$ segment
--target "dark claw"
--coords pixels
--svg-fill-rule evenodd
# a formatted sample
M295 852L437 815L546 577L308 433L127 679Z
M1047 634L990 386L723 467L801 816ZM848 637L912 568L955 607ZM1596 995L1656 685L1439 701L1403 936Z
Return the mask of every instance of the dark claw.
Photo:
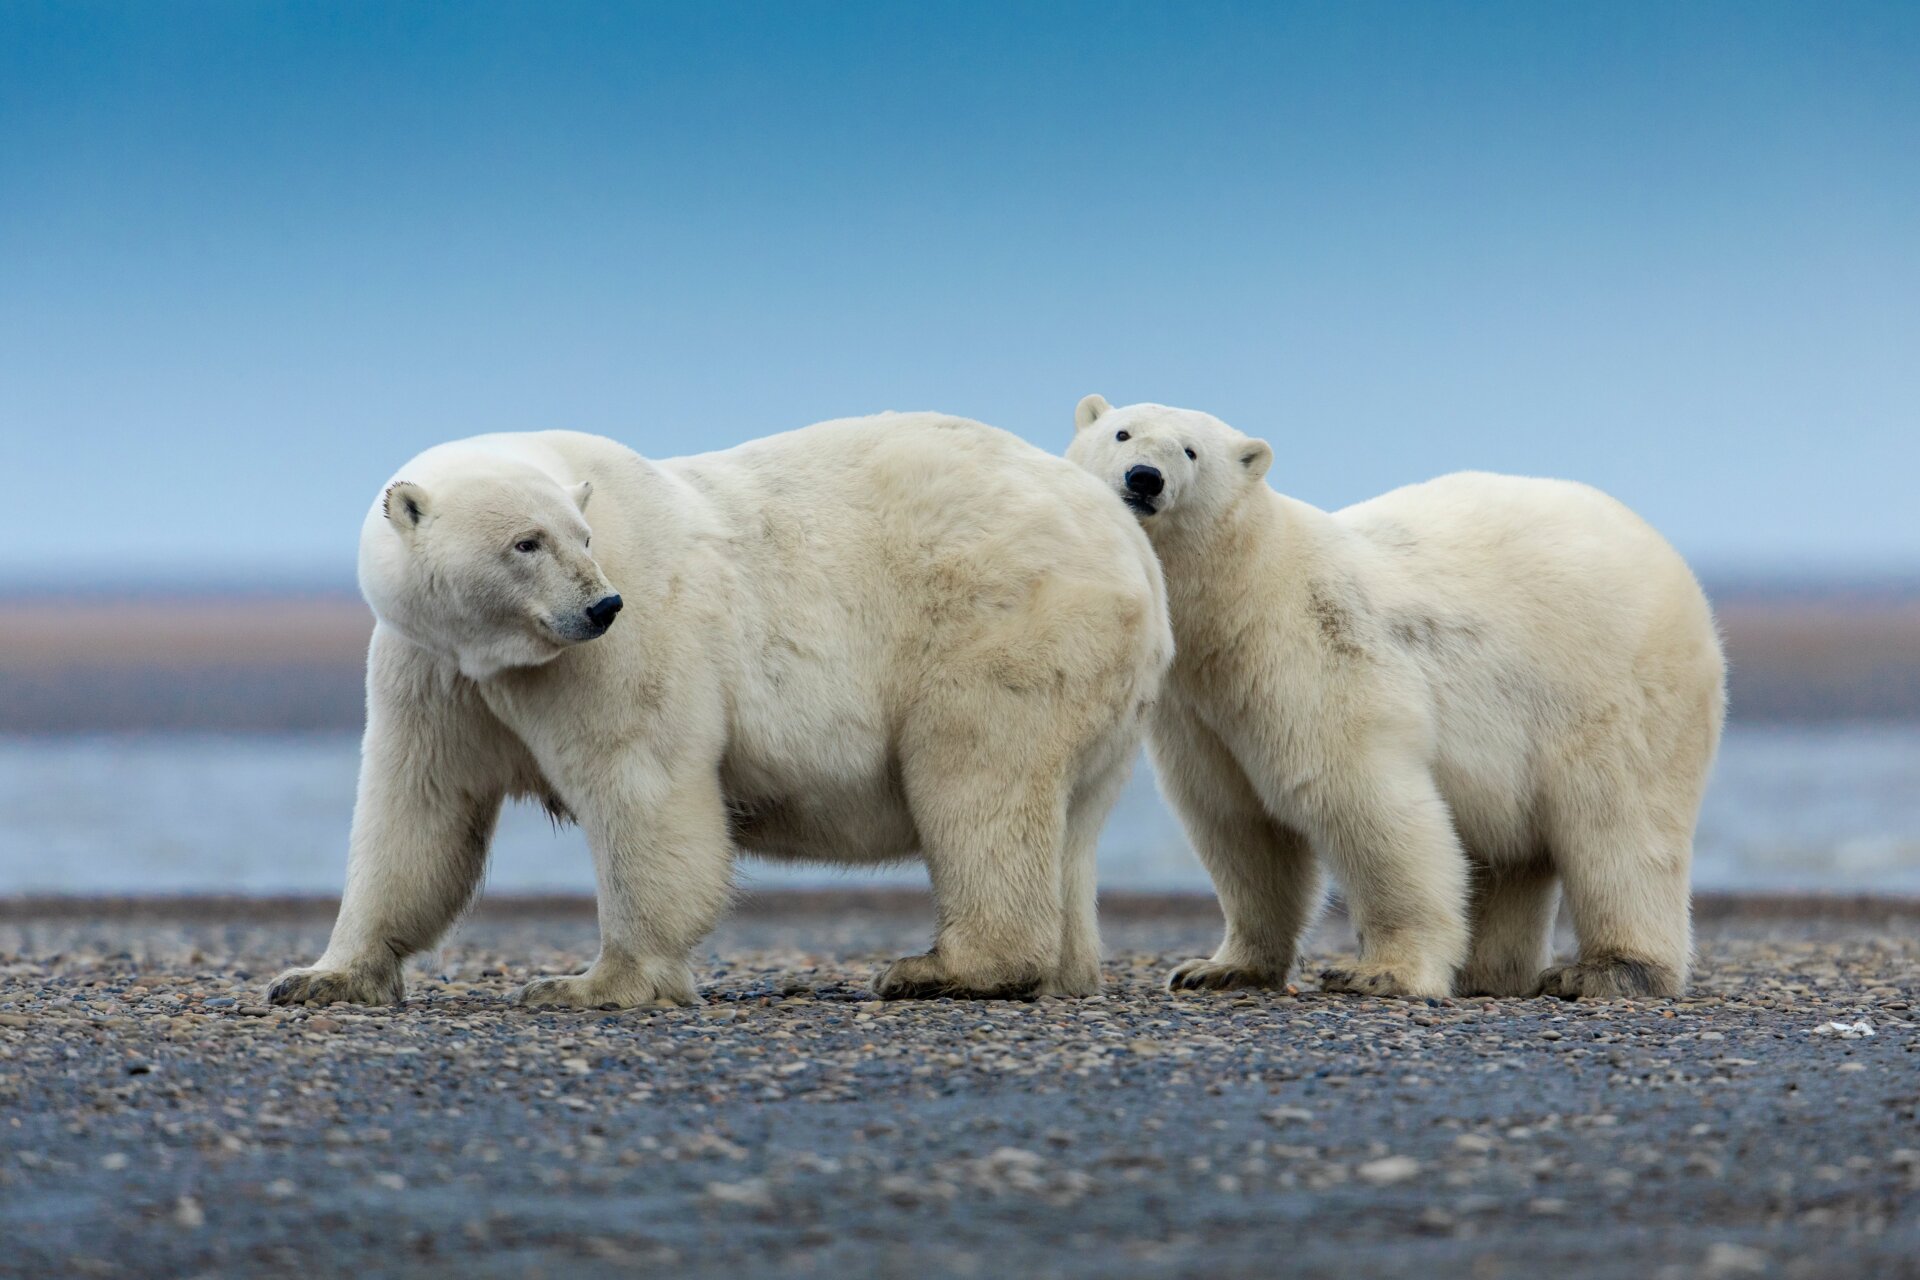
M894 979L876 986L876 995L885 1000L914 999L1029 1000L1037 997L1041 983L1039 979L1006 984L993 988L971 988L948 981L909 981Z
M285 1005L342 1002L366 1004L398 1004L404 997L404 981L397 972L383 982L371 983L361 974L328 972L324 973L294 973L277 980L268 987L267 998L270 1004Z
M1372 976L1362 979L1352 971L1341 969L1327 969L1320 974L1322 988L1339 993L1369 995L1378 994L1383 984L1382 979Z
M1611 955L1549 969L1540 976L1541 994L1572 1000L1583 997L1624 998L1679 994L1680 986L1674 974L1665 966L1631 957Z

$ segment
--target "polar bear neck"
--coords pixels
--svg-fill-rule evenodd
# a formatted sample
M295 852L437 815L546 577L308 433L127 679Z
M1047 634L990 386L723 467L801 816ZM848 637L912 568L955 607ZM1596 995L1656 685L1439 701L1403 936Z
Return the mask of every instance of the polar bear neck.
M1230 506L1203 519L1171 519L1148 527L1150 540L1166 569L1192 581L1207 579L1222 582L1238 577L1237 570L1266 566L1304 566L1304 561L1318 558L1326 540L1324 533L1332 524L1326 513L1258 484Z
M1317 615L1324 582L1353 579L1361 568L1351 550L1351 537L1326 511L1260 486L1214 519L1156 528L1151 539L1162 563L1179 653L1212 650L1214 641L1255 622L1263 630L1297 631L1302 647L1319 646Z

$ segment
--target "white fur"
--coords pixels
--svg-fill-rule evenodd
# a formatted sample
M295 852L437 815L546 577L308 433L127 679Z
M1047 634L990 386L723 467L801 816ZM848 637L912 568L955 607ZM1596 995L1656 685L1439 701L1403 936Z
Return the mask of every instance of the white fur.
M1132 467L1158 468L1165 488L1139 516L1162 562L1178 650L1148 732L1159 780L1214 878L1228 923L1217 954L1174 971L1176 988L1282 984L1319 902L1322 860L1342 883L1362 947L1358 969L1324 975L1329 989L1434 997L1455 989L1494 994L1671 994L1684 988L1690 955L1689 872L1694 824L1724 717L1724 664L1708 603L1685 563L1654 530L1614 499L1578 483L1471 473L1443 476L1330 514L1276 493L1263 482L1273 450L1203 413L1145 404L1116 409L1094 396L1081 402L1069 457L1122 493ZM1547 970L1551 921L1564 886L1580 946L1575 963Z
M1095 836L1125 777L1172 647L1158 565L1141 530L1093 478L997 429L935 414L901 414L826 423L712 454L653 463L608 439L562 432L484 437L434 448L407 465L365 520L361 585L378 618L369 664L369 716L345 896L327 953L274 984L275 999L389 1001L402 995L401 959L434 943L475 892L501 800L531 795L584 826L596 863L603 948L586 974L533 982L521 999L586 1007L696 998L687 955L724 910L736 847L775 857L864 865L925 856L940 916L935 950L891 964L875 984L882 995L1092 993L1099 987L1093 856ZM611 588L625 606L603 638L575 639L579 612ZM511 546L526 534L541 540L537 564Z

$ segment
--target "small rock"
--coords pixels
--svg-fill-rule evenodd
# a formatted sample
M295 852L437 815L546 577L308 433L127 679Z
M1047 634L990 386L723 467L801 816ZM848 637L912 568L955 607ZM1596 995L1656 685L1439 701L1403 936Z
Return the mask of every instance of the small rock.
M1708 1277L1761 1274L1768 1269L1768 1256L1761 1250L1728 1242L1714 1242L1708 1249L1702 1265L1702 1273Z
M751 1178L738 1182L710 1182L706 1185L705 1194L708 1199L718 1204L756 1209L772 1209L773 1200L766 1178Z
M194 1230L205 1226L205 1214L197 1200L191 1196L183 1195L176 1200L172 1215L173 1221L183 1229Z
M1373 1186L1388 1186L1410 1179L1419 1173L1420 1165L1414 1158L1402 1155L1390 1155L1361 1164L1356 1170L1357 1177Z
M1853 1023L1830 1021L1813 1028L1811 1034L1818 1036L1853 1039L1870 1037L1876 1035L1873 1023L1865 1018Z

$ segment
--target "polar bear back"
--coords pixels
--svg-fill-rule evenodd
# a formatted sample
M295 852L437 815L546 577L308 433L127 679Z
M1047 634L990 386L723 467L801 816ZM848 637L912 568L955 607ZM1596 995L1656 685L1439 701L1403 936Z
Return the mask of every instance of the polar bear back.
M1589 647L1603 637L1616 641L1608 650L1625 658L1637 653L1647 634L1692 621L1711 627L1701 590L1685 562L1660 534L1624 504L1593 487L1577 482L1465 471L1404 487L1333 513L1334 522L1356 535L1355 551L1386 607L1436 617L1472 613L1484 624L1510 628L1530 646L1559 639Z
M1113 573L1112 540L1121 536L1131 548L1144 579L1155 572L1151 549L1135 524L1090 475L1004 431L975 422L932 413L890 413L870 417L834 420L719 452L663 462L661 466L703 492L736 527L806 529L806 547L773 558L788 569L801 559L831 565L838 572L871 568L873 559L968 560L993 583L1022 582L1040 571L1106 577ZM965 591L972 584L954 581L952 588Z
M1131 518L1087 474L1001 430L937 414L887 414L824 423L716 453L662 461L659 469L687 487L713 515L718 555L737 595L734 623L749 640L810 651L825 645L874 677L918 678L905 653L935 653L988 634L999 620L1029 619L1031 595L1043 586L1057 598L1046 614L1071 619L1058 606L1081 589L1106 602L1117 597L1160 604L1159 568L1150 546Z

